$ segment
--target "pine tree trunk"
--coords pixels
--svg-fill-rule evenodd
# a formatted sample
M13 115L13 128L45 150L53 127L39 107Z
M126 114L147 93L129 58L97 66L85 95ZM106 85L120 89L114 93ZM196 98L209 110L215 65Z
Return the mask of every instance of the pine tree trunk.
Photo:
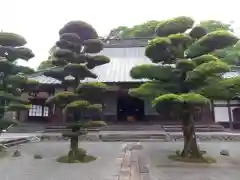
M186 111L184 115L183 124L183 128L184 142L184 146L183 150L181 154L182 157L195 158L202 158L202 156L198 147L196 137L194 123L192 118L192 114L190 111Z
M76 151L78 148L78 136L73 136L75 137L71 137L70 142L70 148L72 151Z

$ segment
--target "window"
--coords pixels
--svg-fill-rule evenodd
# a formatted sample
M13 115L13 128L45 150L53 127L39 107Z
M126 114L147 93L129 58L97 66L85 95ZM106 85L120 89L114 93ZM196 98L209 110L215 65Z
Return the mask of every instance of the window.
M34 116L43 117L41 116L47 117L49 114L49 107L40 105L32 105L31 109L29 109L29 116Z
M43 109L43 116L47 117L49 113L49 108L46 106L44 106Z
M32 105L31 109L29 109L29 116L42 116L42 106L40 105Z

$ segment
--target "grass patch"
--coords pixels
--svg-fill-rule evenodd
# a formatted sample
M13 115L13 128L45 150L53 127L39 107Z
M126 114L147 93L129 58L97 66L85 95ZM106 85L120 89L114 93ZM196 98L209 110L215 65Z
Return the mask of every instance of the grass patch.
M66 155L64 156L60 156L62 157L57 158L57 162L64 163L88 163L92 161L95 161L97 158L93 156L87 155L82 158L84 159L79 160L77 159L69 161L69 157Z
M81 148L78 148L78 149L74 151L70 150L68 153L68 155L62 156L57 159L58 162L65 163L86 163L96 160L97 158L93 156L87 155L86 150Z
M216 163L216 160L214 158L207 156L202 156L202 158L193 158L183 157L177 154L172 154L174 155L169 155L168 158L172 160L183 162L194 163Z

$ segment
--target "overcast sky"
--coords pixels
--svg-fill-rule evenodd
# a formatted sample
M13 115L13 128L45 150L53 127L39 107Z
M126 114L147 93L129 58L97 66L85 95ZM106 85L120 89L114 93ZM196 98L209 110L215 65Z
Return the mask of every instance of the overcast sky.
M227 22L234 21L236 27L240 27L239 10L239 3L235 0L221 0L223 1L215 0L168 0L164 1L156 0L115 0L117 1L109 0L42 0L0 0L1 2L0 29L20 34L26 38L28 42L27 46L32 49L36 56L36 57L29 61L28 66L36 68L40 62L47 59L48 51L58 38L58 30L66 23L71 20L82 20L92 24L94 28L98 31L99 35L105 35L113 28L122 25L132 26L135 24L151 20L160 20L177 16L182 15L190 16L197 20L201 20L212 19L225 21Z

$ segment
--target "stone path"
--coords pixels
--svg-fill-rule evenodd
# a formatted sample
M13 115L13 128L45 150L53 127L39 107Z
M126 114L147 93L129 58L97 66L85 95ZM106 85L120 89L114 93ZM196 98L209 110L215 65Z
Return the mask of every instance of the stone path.
M139 143L133 143L129 144L126 144L122 151L121 164L120 172L118 180L148 180L152 179L150 177L149 167L148 169L146 161L144 158L141 153L142 145Z

